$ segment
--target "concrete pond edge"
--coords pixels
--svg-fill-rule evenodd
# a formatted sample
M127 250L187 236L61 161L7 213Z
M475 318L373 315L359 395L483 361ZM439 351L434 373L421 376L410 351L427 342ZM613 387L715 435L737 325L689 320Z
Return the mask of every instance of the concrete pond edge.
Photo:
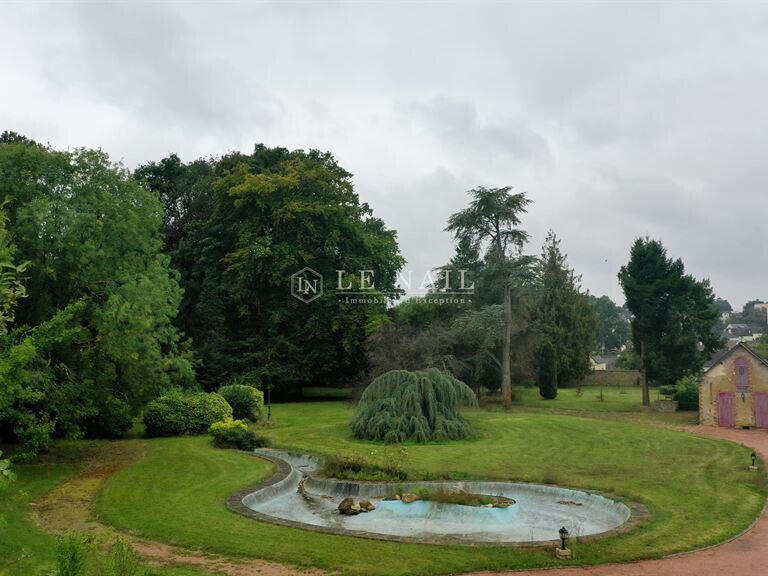
M267 515L250 508L243 503L245 497L285 480L292 473L292 467L284 460L276 456L242 451L247 455L271 462L276 468L275 474L261 482L238 491L228 497L226 503L228 509L243 516L268 523L315 532L344 536L396 542L435 545L454 545L470 547L499 547L530 548L551 547L560 543L557 539L538 541L510 542L481 542L454 536L435 536L425 537L392 535L335 527L312 525ZM575 538L575 542L585 542L610 538L630 532L650 521L651 515L647 507L639 502L631 501L606 492L585 490L578 488L570 488L584 493L601 496L624 504L630 511L629 519L615 528L599 533ZM429 485L440 481L424 481L419 484Z

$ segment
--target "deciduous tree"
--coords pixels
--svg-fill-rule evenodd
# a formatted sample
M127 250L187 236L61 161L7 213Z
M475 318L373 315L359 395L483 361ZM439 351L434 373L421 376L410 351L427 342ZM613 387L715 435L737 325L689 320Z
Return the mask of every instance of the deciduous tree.
M33 452L43 445L51 432L63 435L118 435L133 423L131 418L146 401L168 386L193 384L194 374L180 335L173 325L182 293L162 249L162 210L155 194L139 187L124 168L111 163L105 153L95 150L57 151L19 137L5 137L0 144L0 202L6 201L8 231L16 247L16 262L29 262L23 276L27 296L16 303L13 329L4 337L0 352L0 369L5 379L0 408L0 429L10 432Z
M136 173L141 182L161 195L165 208L166 246L180 275L184 294L178 326L191 336L201 363L198 376L207 389L214 389L237 374L251 373L282 396L296 394L304 384L335 385L366 367L365 340L370 326L385 315L387 298L395 289L395 276L403 264L394 233L356 196L350 175L327 153L258 146L251 155L235 153L216 159L183 164L173 157L141 167ZM325 293L307 305L291 296L291 276L306 266L323 275ZM343 285L361 288L359 270L372 270L376 289L353 304L335 292L338 270L342 270Z

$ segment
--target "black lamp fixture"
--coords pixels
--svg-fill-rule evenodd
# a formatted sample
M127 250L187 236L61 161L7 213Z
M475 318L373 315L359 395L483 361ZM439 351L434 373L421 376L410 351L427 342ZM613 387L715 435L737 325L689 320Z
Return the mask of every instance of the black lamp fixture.
M757 456L755 452L752 452L751 455L752 467L756 467L756 462Z
M559 535L561 540L561 549L566 551L567 547L567 541L569 537L569 533L567 529L563 526L559 531Z

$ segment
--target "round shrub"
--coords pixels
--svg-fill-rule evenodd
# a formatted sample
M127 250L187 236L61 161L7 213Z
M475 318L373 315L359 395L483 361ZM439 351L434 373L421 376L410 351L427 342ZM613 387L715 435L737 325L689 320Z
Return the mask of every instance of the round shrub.
M234 420L230 419L211 424L210 431L213 436L213 441L215 446L221 448L233 448L243 450L251 450L268 445L268 440L264 437L260 436L248 427L247 423L241 420Z
M232 418L233 414L232 409L225 399L217 393L198 393L187 397L188 409L187 433L193 434L207 432L211 426L215 422Z
M237 384L230 384L220 388L218 392L231 406L234 418L238 420L247 420L256 421L260 416L262 412L264 404L264 396L261 391L249 385Z
M147 436L176 436L186 434L189 409L187 398L180 390L173 390L149 402L144 411L143 420Z
M689 375L683 377L676 383L673 397L678 403L678 407L682 410L698 410L699 406L699 392L698 381L695 376Z
M398 443L410 440L421 442L468 438L471 434L471 427L459 412L460 405L475 405L477 401L475 394L467 385L445 372L431 368L412 372L401 370L390 371L376 378L363 392L352 427L354 436L361 439L380 440L389 443Z

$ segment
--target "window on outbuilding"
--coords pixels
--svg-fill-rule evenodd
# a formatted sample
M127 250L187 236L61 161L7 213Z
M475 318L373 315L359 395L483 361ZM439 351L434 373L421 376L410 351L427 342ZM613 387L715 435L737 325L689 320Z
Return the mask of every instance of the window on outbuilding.
M749 391L749 366L747 358L743 357L737 357L734 361L736 380L736 388L737 392L745 393Z

